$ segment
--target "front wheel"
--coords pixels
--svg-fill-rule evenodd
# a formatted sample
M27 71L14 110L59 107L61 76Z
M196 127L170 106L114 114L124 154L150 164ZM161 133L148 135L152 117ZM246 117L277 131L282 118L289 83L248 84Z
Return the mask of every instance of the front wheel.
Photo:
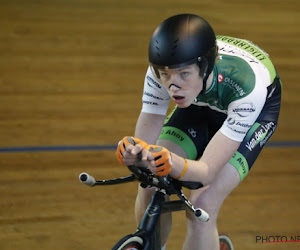
M231 240L227 235L223 234L221 234L220 236L219 234L220 250L234 250L234 248Z
M138 236L128 235L124 237L111 249L114 250L143 250L144 248L144 240L140 237Z

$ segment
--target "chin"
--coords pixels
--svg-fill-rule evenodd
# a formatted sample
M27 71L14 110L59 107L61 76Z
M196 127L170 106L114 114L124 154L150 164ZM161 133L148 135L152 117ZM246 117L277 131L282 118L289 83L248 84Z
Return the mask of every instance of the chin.
M186 108L190 106L192 104L190 103L183 103L181 104L177 104L176 103L177 107L182 108Z

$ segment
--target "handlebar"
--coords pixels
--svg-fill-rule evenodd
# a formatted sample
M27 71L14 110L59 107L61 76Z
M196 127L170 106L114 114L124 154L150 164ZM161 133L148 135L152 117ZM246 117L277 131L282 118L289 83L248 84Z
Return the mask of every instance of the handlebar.
M98 185L111 185L120 184L128 182L131 182L137 179L136 178L134 175L135 174L130 174L130 175L113 179L105 180L95 180L94 177L86 173L81 173L79 176L79 181L91 187Z
M182 191L182 187L184 187L193 190L203 187L203 183L197 182L181 181L174 179L169 175L164 177L158 176L153 175L148 169L134 166L128 166L128 168L132 173L130 175L113 179L105 180L95 180L95 178L90 175L86 173L81 173L79 176L79 180L83 183L91 187L98 185L112 185L125 183L134 181L138 180L143 188L150 187L155 187L161 190L164 190L166 194L171 195L176 194L179 198L194 214L198 219L204 222L209 221L209 216L207 212L200 208L195 208L191 202L187 198Z
M85 184L89 186L94 186L96 183L95 179L93 179L95 178L86 173L81 173L79 177L80 181Z

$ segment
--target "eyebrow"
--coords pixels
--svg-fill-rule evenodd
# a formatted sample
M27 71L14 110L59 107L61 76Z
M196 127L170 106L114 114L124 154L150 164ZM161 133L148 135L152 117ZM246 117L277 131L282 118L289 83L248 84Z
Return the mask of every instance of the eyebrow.
M179 70L183 70L190 69L192 68L190 66L186 66L181 68L177 69Z
M177 70L177 71L188 70L186 69L191 69L191 66L189 65L178 69ZM160 69L161 71L166 72L168 71L165 69Z

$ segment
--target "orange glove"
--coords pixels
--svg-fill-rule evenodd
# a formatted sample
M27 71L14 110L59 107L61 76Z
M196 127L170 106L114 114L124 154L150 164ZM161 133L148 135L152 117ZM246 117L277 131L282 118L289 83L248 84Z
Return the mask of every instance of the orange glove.
M170 172L172 167L172 163L170 153L167 149L161 146L153 145L149 145L145 148L150 151L154 157L155 164L157 169L157 175L160 176L165 176L169 174Z
M147 145L148 144L144 141L140 139L133 137L125 136L118 144L118 146L116 152L116 157L119 163L124 165L123 158L123 154L125 151L127 146L131 144L131 145L136 146L134 145L138 144L142 145L143 150Z

